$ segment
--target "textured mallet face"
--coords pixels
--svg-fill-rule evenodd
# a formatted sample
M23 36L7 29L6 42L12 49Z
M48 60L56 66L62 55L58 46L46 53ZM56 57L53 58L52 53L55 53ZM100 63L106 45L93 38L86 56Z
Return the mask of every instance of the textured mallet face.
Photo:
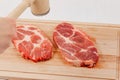
M35 26L31 25L23 25L21 26L17 26L17 36L12 39L12 41L16 49L19 51L23 58L28 59L29 59L36 62L50 59L51 58L53 53L52 52L52 46L53 48L52 44L49 39L45 36L44 32L39 29L35 28Z
M98 54L97 49L96 49L94 44L93 42L86 33L81 30L79 30L73 27L71 24L67 23L61 23L63 24L59 24L55 29L53 35L53 39L56 44L60 50L61 54L66 61L76 66L80 66L93 67L97 62L99 57Z

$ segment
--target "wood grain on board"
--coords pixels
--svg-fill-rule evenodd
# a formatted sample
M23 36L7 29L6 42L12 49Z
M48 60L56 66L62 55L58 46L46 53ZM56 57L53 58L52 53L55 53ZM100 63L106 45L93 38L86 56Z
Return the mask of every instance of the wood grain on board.
M71 23L76 27L86 32L96 40L96 45L99 51L100 58L98 63L97 64L94 68L87 68L79 67L75 67L65 62L60 55L58 50L54 50L54 55L52 59L48 60L49 61L35 63L31 61L23 59L20 55L18 51L11 45L4 53L0 54L0 76L5 77L21 78L32 79L39 79L56 80L60 79L61 80L84 80L117 80L119 76L118 75L120 74L118 74L120 70L117 69L119 69L118 65L119 51L119 37L120 35L118 33L120 30L118 25L103 24L85 23L73 22L69 22ZM51 40L52 42L52 33L56 25L62 22L63 21L47 21L29 20L22 19L17 21L17 25L30 24L36 25L39 28L44 31Z

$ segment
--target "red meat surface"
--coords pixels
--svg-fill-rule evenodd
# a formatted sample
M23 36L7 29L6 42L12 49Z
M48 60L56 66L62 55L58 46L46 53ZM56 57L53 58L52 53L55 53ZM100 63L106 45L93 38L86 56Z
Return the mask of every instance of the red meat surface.
M89 67L94 67L94 66L97 62L99 57L98 52L94 44L94 43L86 33L81 30L75 28L75 26L74 28L72 24L66 23L62 23L58 25L57 26L54 31L53 35L53 39L56 44L58 47L63 58L68 62L76 66Z
M30 25L20 25L22 26L17 26L17 31L16 35L12 40L13 43L16 49L21 53L22 57L26 58L24 59L29 59L35 62L46 60L50 59L51 58L53 53L52 50L52 46L53 48L52 44L49 39L45 36L44 32L37 28L34 27L36 26Z

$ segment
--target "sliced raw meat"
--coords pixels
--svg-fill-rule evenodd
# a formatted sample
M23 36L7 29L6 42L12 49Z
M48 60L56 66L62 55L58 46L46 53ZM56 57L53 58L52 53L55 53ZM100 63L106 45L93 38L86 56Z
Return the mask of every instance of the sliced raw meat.
M20 26L17 26L17 30L16 37L13 38L12 41L15 47L21 54L25 59L29 59L36 62L44 60L47 60L51 58L53 53L52 52L52 46L53 48L52 44L49 39L45 36L44 32L37 28L34 27L36 26L30 25L24 25Z
M60 50L61 54L66 61L70 63L71 63L76 66L80 66L93 67L97 62L99 57L98 54L97 50L93 42L87 34L81 30L74 28L71 24L67 23L62 23L58 25L55 29L53 35L53 39L56 44Z

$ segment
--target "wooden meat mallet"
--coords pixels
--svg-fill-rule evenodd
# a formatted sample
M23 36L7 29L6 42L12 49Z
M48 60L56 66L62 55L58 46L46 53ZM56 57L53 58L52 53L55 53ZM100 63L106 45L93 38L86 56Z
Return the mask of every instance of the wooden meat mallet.
M7 17L14 18L16 19L17 18L29 7L31 8L31 12L35 15L43 15L48 13L50 8L49 7L49 0L23 0L13 11L9 13Z

